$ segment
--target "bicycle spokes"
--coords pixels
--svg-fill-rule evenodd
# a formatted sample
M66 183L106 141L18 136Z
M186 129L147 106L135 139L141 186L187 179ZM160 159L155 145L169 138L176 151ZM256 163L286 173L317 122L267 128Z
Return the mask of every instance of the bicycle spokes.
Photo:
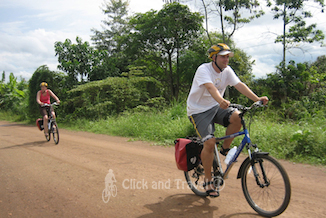
M243 164L245 164L243 172L241 176L242 184L242 188L247 201L252 208L260 214L264 216L276 216L283 212L287 207L289 203L291 194L291 190L290 183L289 179L283 167L273 158L267 155L263 155L256 154L258 155L252 159L254 160L249 160Z
M196 167L195 166L194 171L192 175L192 178L196 179L195 180L195 184L198 185L198 181L199 181L201 175L203 175L204 171L204 170L200 165Z

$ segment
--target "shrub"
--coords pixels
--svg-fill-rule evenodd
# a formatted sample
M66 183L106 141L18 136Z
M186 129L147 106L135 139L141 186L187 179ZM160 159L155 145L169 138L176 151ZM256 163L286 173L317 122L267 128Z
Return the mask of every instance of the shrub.
M145 106L151 107L158 103L157 108L164 104L164 99L160 97L162 90L161 84L153 78L149 77L133 77L129 78L123 77L109 77L104 80L90 82L76 87L68 92L69 97L65 104L67 109L66 113L71 114L75 117L102 118L112 114L118 114L128 109L137 108L139 109L147 107Z

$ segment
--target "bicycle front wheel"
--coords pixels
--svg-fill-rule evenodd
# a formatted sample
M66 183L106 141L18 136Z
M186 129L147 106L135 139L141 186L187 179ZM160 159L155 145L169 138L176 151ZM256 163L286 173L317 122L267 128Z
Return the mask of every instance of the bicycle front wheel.
M54 123L53 121L52 125L52 129L53 139L56 145L57 144L59 143L59 134L58 127L55 121Z
M46 140L49 141L50 141L51 137L51 135L50 131L48 131L48 135L45 135Z
M243 166L244 170L242 171L241 180L243 192L247 201L252 208L258 213L263 216L271 217L276 216L282 213L287 207L290 201L291 193L290 181L288 176L286 172L279 162L270 156L261 154L257 154L253 160L247 159Z
M111 192L108 190L104 189L102 192L102 199L104 203L108 203L109 201L111 196Z

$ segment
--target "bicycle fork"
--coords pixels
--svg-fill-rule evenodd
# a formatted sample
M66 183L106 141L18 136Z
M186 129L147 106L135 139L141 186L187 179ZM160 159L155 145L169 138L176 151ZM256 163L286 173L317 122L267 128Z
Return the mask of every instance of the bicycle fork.
M263 164L263 161L261 160L255 160L255 158L252 158L251 161L251 166L253 173L254 174L257 185L262 188L267 187L270 185L269 180L267 178ZM264 182L263 185L260 181L260 177L261 178L256 168L255 163L256 161L259 162L259 167L260 167Z

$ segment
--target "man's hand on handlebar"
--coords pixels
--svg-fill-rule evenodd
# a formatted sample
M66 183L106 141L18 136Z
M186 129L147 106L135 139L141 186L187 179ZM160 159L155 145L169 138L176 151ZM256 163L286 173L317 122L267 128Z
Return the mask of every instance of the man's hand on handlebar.
M225 99L223 99L220 103L219 101L220 107L220 108L225 109L227 109L229 106L230 105L230 101L229 101Z
M231 106L231 107L238 108L239 110L238 106L241 106L242 109L243 106L235 104L230 104L230 101L226 100L227 99L223 99L221 100L223 101L219 102L220 106L220 108L225 109L226 109ZM261 106L261 104L266 105L267 105L267 104L269 100L267 96L261 96L263 97L259 97L258 101L255 103L259 103Z
M266 105L267 104L269 100L267 96L263 96L259 98L259 102L260 101L264 104L262 105Z

